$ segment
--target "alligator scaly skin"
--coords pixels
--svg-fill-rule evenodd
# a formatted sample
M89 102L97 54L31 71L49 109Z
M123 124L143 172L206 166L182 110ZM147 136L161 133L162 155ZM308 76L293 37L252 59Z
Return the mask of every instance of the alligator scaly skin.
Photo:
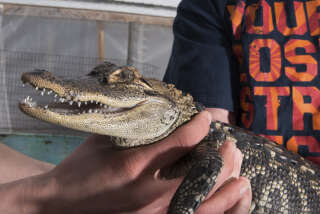
M175 195L169 208L168 213L190 214L194 212L214 185L217 177L223 165L223 161L217 150L226 140L236 141L236 145L240 150L244 156L240 175L250 179L252 190L252 198L251 213L258 214L274 214L278 213L291 214L320 214L320 171L317 166L277 144L265 138L234 126L219 122L213 122L209 133L205 140L201 142L188 158L194 163L191 168Z

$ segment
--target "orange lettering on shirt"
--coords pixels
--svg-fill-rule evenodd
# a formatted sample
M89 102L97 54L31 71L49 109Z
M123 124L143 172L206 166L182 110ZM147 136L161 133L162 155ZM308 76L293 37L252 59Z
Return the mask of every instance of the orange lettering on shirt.
M239 39L241 34L241 24L244 13L245 8L245 4L246 4L243 0L239 0L238 2L237 0L237 4L236 6L232 5L228 5L227 8L230 15L230 17L232 25L233 33L236 39Z
M285 71L286 74L288 78L292 81L300 82L305 81L312 81L318 74L318 65L317 60L314 59L313 56L307 54L315 53L316 52L316 48L315 47L310 41L297 39L290 39L285 46L285 56L288 61L292 64L295 65L302 64L306 66L306 70L302 72L300 71L297 72L295 67L291 66L286 66ZM305 54L297 54L296 51L298 48L304 50Z
M250 34L261 34L265 35L268 34L274 30L274 28L272 18L272 13L270 5L265 1L267 0L260 0L258 4L254 4L250 5L246 8L246 24L247 32ZM262 19L261 27L255 24L256 18L257 20ZM259 17L262 16L261 18Z
M284 4L288 4L292 3L290 1L286 1L286 3L284 2L276 2L274 3L275 11L276 24L279 32L286 36L291 35L302 35L306 33L307 31L307 24L305 15L303 2L301 2L293 1L296 20L296 27L292 27L292 28L288 27L287 20L287 15L284 6Z
M280 105L279 95L280 96L289 96L290 94L290 88L288 87L255 87L254 90L254 95L257 96L266 96L266 102L265 106L266 110L266 129L269 130L278 130L278 109Z
M259 135L269 139L270 140L277 143L277 144L282 145L283 145L283 136L271 135L267 135L261 134Z
M317 8L319 8L320 6L320 1L318 0L314 0L312 1L306 1L306 5L307 13L309 24L309 28L311 36L319 36L320 34L320 13Z
M281 74L281 51L280 46L275 40L271 39L256 39L250 44L249 53L249 72L252 77L253 78L257 81L264 82L273 82L277 80L280 76ZM264 62L269 64L268 65L266 64L261 64L261 50L264 48L269 50L269 63L268 61ZM261 70L266 68L266 67L270 67L269 71L264 71L264 72Z
M292 89L293 103L293 122L292 120L294 130L304 130L304 115L308 113L312 115L312 119L313 127L314 130L320 130L320 111L319 113L320 105L320 91L318 88L314 87L293 87Z
M287 149L296 153L299 153L299 150L304 150L303 151L301 151L301 155L307 155L305 158L318 164L320 164L320 156L315 156L318 154L320 155L320 142L317 141L314 137L310 136L294 136L290 138L287 143Z

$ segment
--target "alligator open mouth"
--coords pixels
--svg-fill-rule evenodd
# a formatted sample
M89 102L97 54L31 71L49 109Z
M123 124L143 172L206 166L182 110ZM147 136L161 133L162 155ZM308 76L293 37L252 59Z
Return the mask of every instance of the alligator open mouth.
M36 116L39 114L54 113L61 115L71 115L96 114L109 114L122 113L125 111L129 111L146 100L142 97L138 97L137 93L128 94L123 92L121 88L116 88L106 84L102 84L96 77L88 76L73 80L55 77L50 72L42 70L36 70L36 71L23 74L21 79L24 86L29 85L34 89L39 92L41 96L49 98L43 102L37 102L36 100L43 101L43 98L39 99L33 99L30 95L21 101L19 107L26 113L31 113L31 115ZM30 112L30 110L38 114L36 115ZM129 98L125 96L129 94Z
M69 98L61 96L57 93L55 93L52 89L48 88L40 88L29 83L36 91L39 91L41 96L47 96L49 100L46 104L39 104L35 99L30 96L28 96L20 102L20 107L24 109L29 108L37 108L43 111L49 111L54 112L59 114L70 115L90 114L94 113L101 114L120 113L121 112L130 110L132 108L125 107L127 108L114 107L98 101L94 100L88 100L82 101L78 99L74 99L73 97L69 97ZM23 83L25 88L26 83Z

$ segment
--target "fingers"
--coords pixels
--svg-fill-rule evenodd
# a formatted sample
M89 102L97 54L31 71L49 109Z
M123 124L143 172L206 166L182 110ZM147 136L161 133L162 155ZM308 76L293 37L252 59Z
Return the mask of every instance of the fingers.
M232 122L229 120L233 117L233 113L225 109L219 108L206 108L205 110L211 113L213 121L214 120L220 121L223 122L228 123Z
M210 126L211 120L211 116L209 112L203 111L194 117L191 121L179 128L173 133L166 138L154 144L147 147L142 148L144 151L144 157L146 163L150 161L155 161L154 158L157 157L156 163L154 163L157 167L161 168L170 164L176 161L190 150L194 146L202 140L208 133Z
M249 182L249 187L246 191L245 187L241 187L244 188L241 190L246 192L244 193L240 193L241 197L240 195L241 198L231 209L226 212L226 214L245 214L249 213L250 207L251 209L252 193L250 184ZM242 177L241 177L241 179L247 179Z
M210 198L203 203L198 210L196 214L203 214L207 213L214 214L220 214L224 213L233 214L248 214L251 204L251 190L250 183L248 179L243 177L238 178L240 179L235 179L231 181L225 185Z
M221 147L219 150L223 158L223 167L217 179L217 181L213 189L210 193L208 197L211 195L219 188L225 183L229 181L232 178L239 178L243 156L239 149L238 150L234 142L225 142Z
M217 178L217 182L213 189L210 193L207 200L201 205L197 213L201 214L203 213L218 214L222 213L237 214L247 214L250 208L251 202L251 189L249 180L243 177L239 177L241 168L241 164L243 159L243 155L233 142L227 142L219 149L222 155L224 160L224 165L221 172Z
M155 147L159 150L157 151L165 150L164 147L170 148L177 147L191 147L195 145L201 141L208 133L210 127L211 121L211 117L212 117L210 113L206 111L203 111L197 115L189 122L178 129L171 135L162 141L162 146L157 146Z

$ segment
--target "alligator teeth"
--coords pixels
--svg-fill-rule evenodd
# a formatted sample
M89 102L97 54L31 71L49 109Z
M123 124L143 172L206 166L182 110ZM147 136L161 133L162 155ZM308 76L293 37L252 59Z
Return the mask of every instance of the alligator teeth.
M100 113L102 114L110 112L114 112L118 111L118 108L112 107L99 101L92 99L85 100L81 101L78 96L72 97L74 96L70 96L70 94L74 94L74 91L69 91L69 95L65 96L61 95L53 90L49 88L39 87L40 86L35 86L31 84L32 88L33 88L38 91L41 96L47 95L51 95L51 102L58 103L53 106L48 107L51 104L45 104L41 106L41 108L46 110L50 109L50 111L56 111L64 114L68 114L68 111L73 113L74 114L90 114L94 113L98 114ZM28 96L21 101L22 102L27 106L32 107L38 106L36 102L32 100L31 96ZM59 103L64 103L71 106L67 110L63 110L62 107L60 107ZM22 82L22 87L24 87L28 84ZM77 109L71 108L76 106L80 107Z
M34 107L37 106L36 102L33 102L31 97L29 96L27 96L22 102L30 107Z

